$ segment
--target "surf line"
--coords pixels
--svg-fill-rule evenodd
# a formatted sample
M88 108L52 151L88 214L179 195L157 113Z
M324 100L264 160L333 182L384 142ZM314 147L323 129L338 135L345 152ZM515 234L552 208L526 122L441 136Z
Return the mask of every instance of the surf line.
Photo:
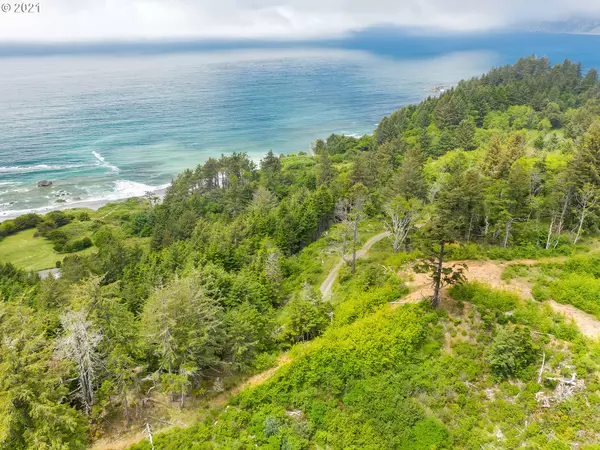
M117 173L121 171L117 166L113 165L106 161L104 157L99 153L95 151L91 151L94 156L98 161L98 165L111 169L113 172Z

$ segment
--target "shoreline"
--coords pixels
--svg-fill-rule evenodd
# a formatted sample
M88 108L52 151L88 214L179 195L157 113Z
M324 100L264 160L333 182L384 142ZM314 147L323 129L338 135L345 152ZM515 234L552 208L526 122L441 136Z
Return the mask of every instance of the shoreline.
M14 212L8 211L4 213L0 213L0 223L9 220L28 214L37 214L41 216L53 211L62 211L72 209L89 209L95 211L106 205L116 203L121 203L133 198L139 199L145 197L143 194L138 196L134 196L114 199L83 200L69 203L63 203L41 208L37 210ZM162 200L168 187L157 189L152 192Z

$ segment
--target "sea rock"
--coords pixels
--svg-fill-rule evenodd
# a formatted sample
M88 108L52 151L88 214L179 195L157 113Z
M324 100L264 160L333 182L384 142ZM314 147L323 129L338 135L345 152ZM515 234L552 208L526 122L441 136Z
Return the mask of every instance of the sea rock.
M38 187L49 187L53 185L53 182L49 180L40 180L42 181L38 181L37 184Z
M58 199L54 202L59 203L66 203L66 200L62 199Z

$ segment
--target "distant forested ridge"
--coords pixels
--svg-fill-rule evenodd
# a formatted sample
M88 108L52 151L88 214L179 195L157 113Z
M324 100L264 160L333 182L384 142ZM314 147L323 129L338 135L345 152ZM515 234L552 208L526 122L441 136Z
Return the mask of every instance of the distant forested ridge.
M598 372L600 352L561 319L513 297L490 293L484 287L455 286L453 296L478 308L462 327L442 310L426 304L387 310L383 307L408 293L405 281L396 275L406 263L428 259L532 258L573 255L585 241L597 235L600 192L600 85L595 68L583 74L581 65L567 61L553 66L546 58L530 57L459 84L441 95L401 109L382 119L372 136L358 138L334 135L314 143L314 153L281 156L270 150L258 165L243 152L211 159L175 177L162 202L150 195L113 221L59 211L43 217L33 215L0 224L0 239L32 228L64 250L94 247L92 253L68 254L60 264L61 277L42 279L2 261L0 268L0 449L80 449L117 427L139 430L177 423L170 416L156 421L160 408L196 409L239 383L242 378L270 368L282 352L294 348L299 362L284 367L273 382L241 394L227 411L206 413L199 425L155 439L156 449L213 448L566 448L598 442L600 427L594 414L600 403ZM587 383L586 392L553 410L539 409L534 395L545 387L536 377L541 352L551 365L570 346L576 347L568 362ZM365 238L386 229L390 234L380 262L358 263L355 255ZM339 258L346 260L335 299L322 299L318 286ZM442 348L448 320L455 335L464 331L465 341L446 354ZM77 221L92 237L68 241L62 227ZM515 431L498 433L492 423L506 420ZM491 392L474 392L471 387L480 382ZM550 347L548 335L567 343ZM503 392L510 400L489 404Z

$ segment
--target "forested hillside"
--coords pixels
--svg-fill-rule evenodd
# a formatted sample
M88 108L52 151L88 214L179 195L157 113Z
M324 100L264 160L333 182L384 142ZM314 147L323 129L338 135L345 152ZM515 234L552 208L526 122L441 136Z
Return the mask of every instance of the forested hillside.
M114 448L103 439L124 433L146 439L136 449L243 448L303 449L320 448L439 448L596 448L600 438L600 346L593 335L567 320L551 303L570 304L591 320L600 320L600 277L597 244L600 191L600 85L597 72L568 61L552 66L548 60L531 57L460 84L443 94L399 110L382 120L372 136L357 138L335 135L314 144L314 155L277 156L272 150L257 165L242 152L210 160L177 176L162 201L152 197L130 201L109 219L79 211L27 216L0 224L0 239L32 231L69 254L60 264L60 278L41 278L5 262L0 265L0 449L39 449ZM503 269L501 281L485 285L466 276L470 260L516 261ZM331 291L318 288L340 260L343 264ZM419 296L413 287L418 276L425 276L432 291ZM368 237L383 238L368 253L359 251ZM258 377L245 390L238 387L252 374ZM517 294L509 287L516 282L523 288Z

